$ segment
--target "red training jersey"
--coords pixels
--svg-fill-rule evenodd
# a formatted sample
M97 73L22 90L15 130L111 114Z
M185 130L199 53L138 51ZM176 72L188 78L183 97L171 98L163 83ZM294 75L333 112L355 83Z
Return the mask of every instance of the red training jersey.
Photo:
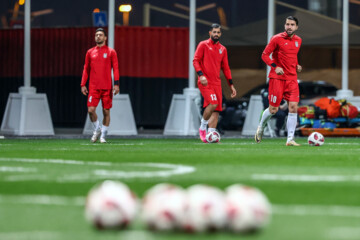
M268 44L262 54L262 59L265 63L271 67L271 70L269 74L269 78L284 80L297 80L297 70L298 60L297 55L299 51L302 41L302 39L295 34L290 38L286 32L283 32L273 36ZM275 71L275 67L271 66L274 64L284 69L284 75L277 75ZM269 57L272 52L272 59Z
M229 66L228 61L227 49L221 44L219 42L215 43L210 39L203 41L198 44L194 57L193 61L193 65L196 71L197 72L201 71L207 79L209 85L214 85L221 86L220 72L221 68L230 86L229 82L232 78L231 73ZM199 82L199 76L198 79Z
M105 45L101 47L96 46L88 50L86 54L84 67L82 77L81 86L85 86L88 79L90 76L89 85L89 89L112 89L111 68L113 68L114 76L114 81L120 80L119 79L118 58L115 50Z

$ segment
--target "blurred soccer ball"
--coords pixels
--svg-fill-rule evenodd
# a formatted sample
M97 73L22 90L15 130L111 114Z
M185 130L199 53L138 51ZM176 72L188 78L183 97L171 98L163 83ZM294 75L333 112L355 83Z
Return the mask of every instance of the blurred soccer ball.
M212 230L219 230L225 227L227 219L226 213L225 196L223 192L217 188L205 185L198 184L192 186L187 189L187 201L186 214L184 224L184 229L189 232L202 232Z
M246 233L252 233L257 231L265 227L269 222L271 215L271 205L268 200L266 196L258 189L239 184L235 184L228 187L225 191L226 195L226 199L228 220L228 225L230 229L235 232Z
M220 141L220 135L217 131L213 131L208 133L207 132L206 139L208 143L216 143Z
M308 144L311 146L319 146L323 145L325 140L324 141L324 137L321 133L315 132L314 132L310 134L308 138Z
M147 191L143 199L143 202L141 218L150 230L167 231L176 229L180 229L182 225L182 221L184 220L184 213L186 205L186 194L185 190L178 186L172 184L162 183L156 185Z
M136 197L126 185L120 182L118 182L107 180L96 186L92 188L88 194L86 201L85 208L85 216L88 221L93 224L96 228L100 229L111 228L125 228L134 218L136 214L137 206L137 202Z

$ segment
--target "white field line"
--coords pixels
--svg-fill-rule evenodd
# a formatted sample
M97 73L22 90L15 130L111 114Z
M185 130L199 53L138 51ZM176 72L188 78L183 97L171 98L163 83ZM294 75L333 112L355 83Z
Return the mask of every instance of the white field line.
M276 204L272 205L272 214L279 215L284 215L307 216L324 216L341 217L345 217L360 218L360 206L351 206L329 205L331 206L323 205L285 205ZM0 195L0 203L5 204L18 204L41 205L70 206L84 206L86 198L82 196L76 196L72 197L64 196L38 195Z
M326 237L330 239L336 239L334 240L343 239L356 239L358 240L360 235L360 227L350 227L344 226L346 227L341 227L331 228L326 231Z
M94 171L94 174L98 176L106 177L129 178L133 178L140 177L144 178L161 177L168 177L172 175L181 175L193 172L195 171L195 168L191 166L179 165L170 164L164 163L127 163L123 165L142 167L152 167L157 168L168 169L169 170L161 171L121 171L103 170L99 169Z
M27 232L0 232L0 239L13 240L53 240L62 239L61 233L57 232L45 231L29 231Z
M87 165L106 166L110 166L113 164L110 162L101 162L73 160L55 159L37 159L19 158L0 158L0 163L1 161L6 162L15 162L34 163L40 163L55 164L74 165Z
M37 172L37 169L36 168L32 168L18 167L4 166L0 166L0 172Z
M100 147L109 146L115 145L120 146L142 146L145 144L143 143L138 143L134 144L128 143L110 143L112 142L105 144L107 145L101 144L88 143L86 144L81 144L79 145L88 146L102 146Z
M15 158L0 158L0 162L11 162L34 163L54 164L67 165L91 165L107 167L111 167L111 169L107 169L79 170L79 172L58 177L54 180L61 183L74 181L79 182L85 182L90 180L112 178L122 179L127 178L143 178L164 177L168 177L174 175L181 175L191 173L196 171L195 167L177 164L161 163L123 163L101 162L91 162L75 160L51 159L37 159ZM43 173L38 174L40 175L20 175L6 176L3 181L25 181L29 180L42 181L49 181L54 178ZM137 168L146 167L156 168L161 170L149 171L140 170L136 171L127 171L115 170L117 169L121 169L125 166L132 166Z
M85 197L78 196L74 197L45 195L0 195L0 203L21 204L42 205L48 205L69 206L84 206L85 201Z
M252 174L251 177L252 180L274 181L295 182L356 182L360 181L360 175L306 175L295 175L283 174L285 175L277 174Z
M274 214L279 215L294 215L303 216L307 215L322 216L347 217L351 217L360 218L360 206L340 206L334 205L330 206L322 205L273 205L272 208Z
M325 143L328 145L355 145L359 146L360 144L360 143Z

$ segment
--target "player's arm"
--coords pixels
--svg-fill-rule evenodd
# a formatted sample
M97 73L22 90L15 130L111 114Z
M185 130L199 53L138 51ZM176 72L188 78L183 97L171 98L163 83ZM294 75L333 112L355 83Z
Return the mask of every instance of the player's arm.
M296 69L299 74L302 70L302 66L301 65L300 66L298 62L298 58L297 56L297 60ZM299 46L300 48L301 43L301 41Z
M193 65L199 77L201 84L205 86L207 85L207 80L203 73L201 66L201 62L203 61L204 53L204 49L205 45L202 43L200 43L197 48L195 52L193 61Z
M227 82L232 92L231 94L231 98L233 98L235 97L237 93L235 88L233 84L230 67L229 68L228 59L227 49L225 47L224 53L221 64L221 67L226 79L227 79Z
M119 84L120 86L119 79L119 72L118 61L117 54L115 50L114 49L111 53L112 69L113 67L114 77L114 82L113 91L114 95L118 94L119 92Z
M269 66L274 69L275 69L276 74L281 75L285 74L284 73L283 69L276 64L274 60L270 58L270 55L273 53L277 46L277 38L275 38L273 37L268 44L264 50L262 54L262 60Z
M82 76L81 85L81 92L84 94L82 95L87 95L88 93L88 91L86 85L90 72L90 55L89 51L87 51L85 59L85 62Z

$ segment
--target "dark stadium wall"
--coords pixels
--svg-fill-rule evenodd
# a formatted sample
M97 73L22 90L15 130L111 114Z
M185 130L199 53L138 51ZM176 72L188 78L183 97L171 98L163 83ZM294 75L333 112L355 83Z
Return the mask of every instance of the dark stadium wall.
M115 27L115 48L118 54L120 74L120 92L129 94L137 126L160 128L164 127L171 100L173 93L182 93L183 88L187 87L188 63L188 28L154 28L132 27ZM37 93L46 93L48 100L53 122L55 127L83 127L86 119L86 97L80 93L80 84L86 50L94 46L94 28L58 28L56 29L32 29L31 47L32 55L31 76L32 74L31 85L37 88ZM0 71L0 121L2 121L9 93L18 92L18 88L23 85L23 30L0 30L0 49L2 49Z

